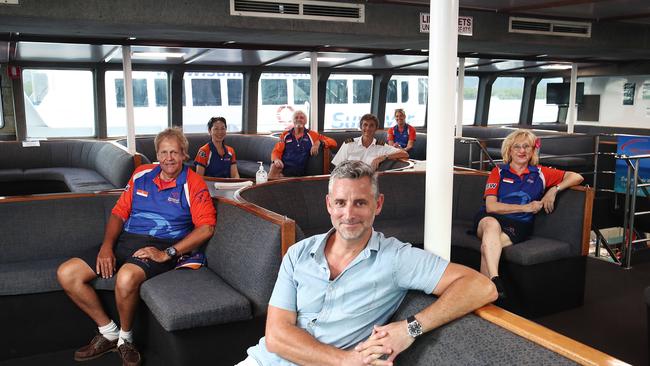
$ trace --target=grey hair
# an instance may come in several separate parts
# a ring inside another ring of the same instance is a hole
[[[371,166],[361,161],[351,160],[343,162],[336,167],[331,174],[328,184],[328,193],[332,193],[333,184],[336,179],[360,179],[366,177],[370,178],[372,192],[376,200],[379,196],[378,176],[377,172],[373,170]]]

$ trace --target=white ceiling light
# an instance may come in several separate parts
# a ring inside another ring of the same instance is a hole
[[[344,61],[345,59],[346,58],[338,57],[317,57],[317,61],[320,62],[333,62]],[[301,61],[311,62],[311,58],[310,57],[306,57],[301,59]]]
[[[550,64],[548,65],[544,65],[540,66],[541,69],[554,70],[562,70],[571,69],[572,66],[567,64]]]
[[[133,58],[148,59],[158,59],[175,58],[179,58],[183,57],[186,53],[178,52],[133,52],[132,56]]]

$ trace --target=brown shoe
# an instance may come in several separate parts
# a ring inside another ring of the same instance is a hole
[[[85,361],[94,359],[99,357],[109,352],[113,352],[116,350],[117,340],[110,341],[100,334],[98,334],[93,338],[89,344],[75,351],[74,356],[75,361]]]
[[[117,348],[117,350],[122,360],[124,366],[139,366],[141,363],[141,358],[140,354],[136,348],[133,344],[128,342],[125,342]]]

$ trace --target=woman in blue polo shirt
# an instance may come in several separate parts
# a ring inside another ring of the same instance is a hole
[[[227,133],[227,124],[224,117],[212,117],[208,123],[208,131],[211,137],[211,141],[200,148],[195,159],[196,171],[199,175],[222,178],[239,178],[239,174],[237,169],[235,152],[233,148],[223,143]]]
[[[481,250],[481,272],[494,281],[500,297],[504,297],[503,285],[498,273],[498,266],[501,253],[504,247],[526,240],[532,233],[535,214],[543,209],[549,214],[553,211],[556,195],[560,191],[583,182],[583,177],[579,174],[538,165],[540,141],[530,130],[520,129],[508,135],[502,144],[501,151],[504,163],[494,168],[487,179],[484,196],[485,203],[475,218],[475,231],[482,241]]]

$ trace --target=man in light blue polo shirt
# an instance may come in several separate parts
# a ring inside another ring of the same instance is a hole
[[[391,365],[395,357],[413,343],[416,337],[496,299],[496,290],[491,282],[474,270],[447,261],[435,255],[413,247],[394,238],[387,238],[372,229],[375,216],[381,212],[384,197],[378,191],[377,175],[369,165],[359,161],[346,161],[337,166],[330,178],[326,200],[333,227],[328,233],[314,236],[292,246],[284,257],[269,304],[265,337],[256,346],[249,348],[247,357],[239,366],[312,364],[325,365]],[[401,303],[407,291],[412,289],[439,296],[438,300],[407,320],[385,324]]]

